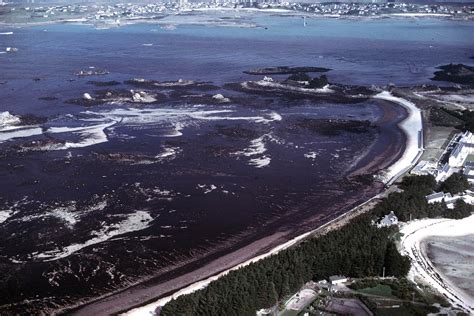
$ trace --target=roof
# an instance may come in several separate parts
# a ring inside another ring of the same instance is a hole
[[[464,144],[462,143],[458,143],[455,147],[451,153],[451,157],[452,156],[456,158],[458,157],[462,150],[464,146]]]
[[[426,196],[426,198],[428,201],[431,200],[442,198],[444,197],[444,192],[436,192],[432,194]]]
[[[334,276],[330,276],[329,279],[332,283],[332,281],[345,280],[348,278],[342,275],[332,275]]]
[[[443,173],[448,173],[451,167],[450,167],[448,163],[445,163],[442,167],[441,171],[438,172],[438,174]]]

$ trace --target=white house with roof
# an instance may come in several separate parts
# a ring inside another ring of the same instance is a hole
[[[383,217],[377,225],[378,228],[387,227],[398,224],[398,219],[396,215],[395,215],[393,211],[391,211],[391,212]]]
[[[431,204],[436,203],[440,203],[444,201],[452,199],[452,195],[449,193],[439,192],[435,192],[425,197],[428,203]]]
[[[333,285],[341,284],[348,281],[347,277],[342,275],[334,275],[329,277],[329,280],[332,286]]]

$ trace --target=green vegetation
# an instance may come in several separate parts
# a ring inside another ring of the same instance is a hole
[[[474,213],[474,206],[466,203],[462,200],[457,200],[459,201],[456,201],[454,209],[447,212],[446,216],[449,218],[458,219],[464,218],[470,216],[473,211]]]
[[[392,211],[395,213],[399,220],[403,221],[407,221],[411,219],[440,217],[453,218],[461,218],[469,216],[474,209],[473,205],[467,205],[465,202],[456,204],[455,210],[451,210],[447,208],[445,203],[439,203],[429,204],[426,200],[426,196],[434,191],[442,190],[453,193],[461,192],[470,187],[464,175],[456,173],[451,176],[438,186],[433,176],[429,175],[425,176],[406,176],[399,186],[404,190],[401,192],[396,192],[392,193],[375,206],[373,212],[379,217]]]
[[[441,81],[446,81],[455,83],[466,84],[474,84],[474,67],[462,64],[454,64],[450,64],[436,67],[441,70],[435,72],[432,80]]]
[[[402,303],[399,308],[375,308],[374,313],[378,316],[397,316],[401,315],[408,316],[413,316],[426,315],[430,313],[435,313],[439,312],[439,309],[433,306],[427,305],[422,305],[407,303]]]
[[[359,292],[366,294],[381,296],[389,297],[393,297],[392,292],[392,290],[390,286],[382,284],[379,284],[374,287],[367,288],[359,290]]]
[[[327,85],[328,84],[328,80],[326,75],[322,75],[318,78],[314,78],[309,81],[309,88],[321,88]]]
[[[461,129],[464,125],[464,121],[462,120],[457,112],[451,111],[444,108],[440,108],[434,107],[430,109],[430,120],[434,125],[441,126],[453,127]]]
[[[452,194],[463,192],[470,187],[467,179],[466,176],[460,173],[454,173],[444,181],[444,182],[441,186],[441,190],[444,192],[448,192]]]
[[[255,315],[256,310],[276,304],[277,299],[296,291],[307,281],[311,279],[317,280],[327,278],[331,275],[342,274],[356,277],[375,276],[380,275],[384,266],[395,267],[392,272],[398,277],[406,275],[410,266],[409,259],[393,251],[395,247],[389,237],[394,231],[389,228],[377,229],[371,222],[370,216],[364,215],[353,219],[349,224],[338,230],[332,231],[323,236],[310,239],[297,246],[233,272],[213,282],[206,288],[189,295],[182,296],[165,305],[162,310],[162,315]]]
[[[447,305],[446,299],[439,297],[435,297],[421,291],[413,284],[404,278],[399,279],[365,279],[359,280],[349,286],[360,293],[359,297],[375,315],[425,315],[429,313],[435,313],[439,311],[438,308],[431,306],[435,302],[439,303],[442,305]]]
[[[429,204],[426,200],[425,196],[436,190],[436,182],[432,176],[409,176],[404,179],[400,186],[405,191],[392,193],[375,206],[373,211],[376,216],[380,217],[392,211],[395,213],[399,220],[404,221],[410,220],[410,215],[412,219],[428,217],[435,217],[443,215],[446,211],[446,206],[442,204]]]
[[[311,79],[311,77],[307,74],[303,72],[299,73],[297,73],[290,75],[287,79],[287,80],[296,81],[310,81]]]
[[[446,108],[431,108],[430,119],[435,125],[441,126],[445,126],[454,127],[463,131],[467,130],[474,133],[474,113],[468,110],[462,111],[458,111],[450,110]]]
[[[419,302],[427,303],[424,298],[419,292],[415,286],[405,278],[398,279],[365,279],[359,280],[355,282],[348,287],[359,292],[374,295],[384,296],[397,298],[403,300],[413,300],[413,293],[415,293],[415,300]]]

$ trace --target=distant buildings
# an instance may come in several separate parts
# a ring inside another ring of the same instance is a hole
[[[432,194],[426,196],[426,199],[429,204],[437,203],[441,203],[443,202],[445,203],[447,208],[450,209],[454,209],[455,205],[455,203],[459,200],[463,200],[465,203],[473,205],[474,203],[474,192],[469,190],[467,190],[461,194],[452,195],[449,193],[440,192],[436,192]]]
[[[411,170],[410,174],[421,175],[428,175],[430,174],[434,176],[436,181],[439,182],[446,180],[451,175],[456,172],[464,171],[464,173],[470,182],[474,182],[474,157],[469,157],[474,154],[474,136],[471,132],[467,131],[466,132],[457,134],[451,140],[445,153],[440,158],[438,162],[433,162],[422,160]]]

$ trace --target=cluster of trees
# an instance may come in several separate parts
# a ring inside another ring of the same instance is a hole
[[[466,203],[462,200],[458,200],[455,204],[454,209],[450,210],[447,211],[445,215],[449,218],[458,219],[464,218],[470,216],[474,210],[474,206]]]
[[[448,192],[452,194],[455,194],[463,192],[470,187],[467,179],[466,176],[460,173],[454,173],[443,182],[440,186],[440,190],[444,192]]]
[[[433,176],[429,175],[423,176],[410,176],[405,178],[399,186],[404,191],[392,193],[375,206],[373,211],[375,215],[379,217],[393,211],[400,221],[407,221],[411,219],[424,218],[444,217],[449,218],[461,218],[469,216],[474,210],[474,206],[466,204],[462,199],[456,203],[454,210],[448,209],[445,203],[439,203],[429,204],[425,196],[437,191],[449,192],[453,194],[462,192],[469,188],[469,185],[466,177],[458,172],[448,177],[442,184],[437,184]]]
[[[445,126],[450,126],[455,127],[461,130],[467,130],[474,133],[474,112],[468,110],[460,111],[456,111],[445,108],[432,108],[430,118],[436,125]]]
[[[341,274],[356,277],[376,276],[381,275],[384,267],[387,275],[392,275],[398,277],[405,276],[411,266],[408,258],[400,255],[389,236],[394,233],[393,229],[387,228],[379,229],[372,225],[370,216],[364,215],[354,219],[351,223],[338,230],[332,231],[323,236],[307,240],[296,247],[291,248],[258,262],[234,271],[210,284],[204,289],[188,295],[182,296],[166,304],[161,311],[161,315],[255,315],[256,310],[275,305],[279,299],[298,290],[304,283],[312,279],[316,280],[325,279],[332,275]]]

